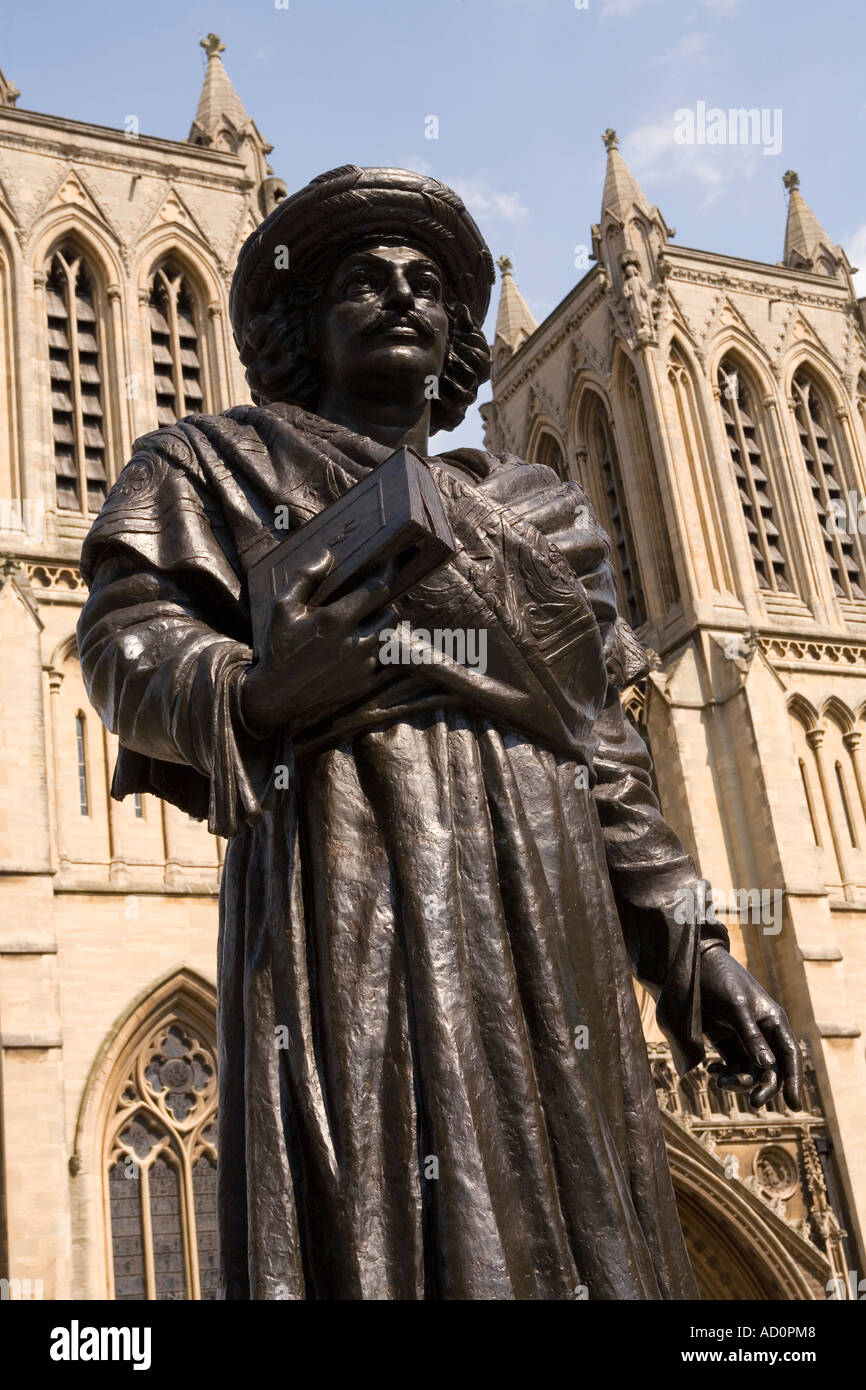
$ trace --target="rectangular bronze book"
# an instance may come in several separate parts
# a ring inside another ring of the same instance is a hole
[[[399,448],[345,494],[289,536],[253,566],[247,574],[255,650],[257,654],[270,602],[282,594],[299,568],[313,560],[326,548],[334,555],[335,565],[316,593],[316,603],[338,599],[374,571],[394,559],[395,574],[385,602],[394,600],[455,554],[455,540],[436,484],[420,457],[410,447]]]

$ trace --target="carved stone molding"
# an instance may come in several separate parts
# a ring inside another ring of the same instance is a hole
[[[731,289],[769,298],[807,304],[822,308],[844,309],[846,302],[845,291],[840,287],[839,294],[832,296],[798,288],[787,288],[777,282],[771,283],[737,277],[727,272],[697,270],[672,264],[667,279]]]
[[[85,595],[88,590],[77,566],[67,563],[55,563],[44,561],[23,561],[23,567],[27,580],[36,596],[41,592],[63,592]]]
[[[534,352],[518,376],[497,392],[499,402],[506,402],[536,374],[539,368],[574,332],[580,325],[605,299],[605,288],[598,284],[587,298],[568,318],[564,319],[557,332],[540,348]]]
[[[827,1261],[831,1272],[844,1267],[842,1223],[831,1205],[816,1141],[820,1144],[827,1128],[816,1087],[814,1070],[807,1048],[802,1044],[805,1078],[804,1111],[791,1112],[779,1096],[760,1112],[740,1109],[734,1096],[714,1089],[705,1065],[678,1077],[667,1044],[650,1042],[648,1048],[658,1103],[664,1115],[694,1138],[723,1167],[726,1180],[753,1194],[794,1232]],[[744,1172],[744,1157],[752,1172]]]
[[[758,645],[771,664],[822,665],[826,667],[862,667],[866,672],[866,644],[852,642],[848,643],[829,640],[818,640],[775,637],[761,637]]]

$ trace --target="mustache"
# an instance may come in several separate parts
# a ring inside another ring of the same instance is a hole
[[[362,337],[386,331],[395,326],[411,326],[422,336],[432,340],[435,336],[435,330],[427,317],[419,311],[414,309],[397,312],[385,311],[378,314],[362,331]]]

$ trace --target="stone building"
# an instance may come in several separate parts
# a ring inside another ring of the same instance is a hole
[[[536,324],[504,258],[494,349],[493,400],[483,408],[488,447],[544,462],[582,483],[612,542],[621,609],[651,650],[653,668],[645,681],[625,693],[626,708],[650,743],[662,808],[714,886],[714,906],[731,931],[733,950],[783,1003],[804,1046],[809,1082],[806,1111],[792,1115],[779,1101],[755,1115],[709,1088],[702,1070],[678,1084],[648,1008],[647,1029],[682,1216],[699,1282],[711,1297],[787,1297],[866,1296],[861,1242],[866,1208],[866,915],[866,587],[866,334],[849,264],[803,199],[795,172],[783,176],[789,199],[783,258],[773,265],[678,246],[659,209],[649,204],[607,130],[607,165],[599,223],[592,230],[592,267],[540,326]]]
[[[131,116],[122,131],[21,110],[13,86],[0,78],[0,450],[0,649],[0,1032],[2,1044],[1,1274],[18,1294],[40,1288],[44,1297],[206,1297],[214,1291],[214,1056],[216,900],[221,848],[202,825],[149,795],[118,803],[109,798],[115,743],[89,705],[77,666],[74,631],[84,594],[77,564],[82,539],[137,437],[190,411],[218,411],[249,397],[228,322],[227,293],[239,246],[286,189],[267,164],[269,149],[222,66],[219,39],[202,41],[209,58],[198,107],[187,140],[162,140],[139,133]]]
[[[709,1090],[703,1072],[678,1084],[648,1015],[647,1028],[687,1237],[704,1291],[717,1297],[824,1297],[827,1281],[856,1263],[866,1176],[855,1138],[866,1102],[859,1023],[866,1008],[866,945],[857,946],[866,856],[859,732],[866,691],[860,533],[827,531],[828,503],[859,489],[864,460],[863,333],[847,266],[793,187],[784,267],[771,267],[678,248],[629,175],[612,141],[594,268],[540,328],[506,272],[496,334],[494,403],[486,409],[488,439],[582,476],[615,542],[623,606],[658,657],[652,676],[627,702],[653,743],[663,806],[716,886],[759,887],[782,894],[783,930],[735,929],[736,948],[785,1001],[810,1057],[808,1110],[793,1116],[777,1105],[754,1118]],[[76,660],[74,630],[84,595],[77,564],[81,541],[137,437],[163,421],[249,399],[227,320],[227,291],[240,243],[286,189],[267,164],[268,147],[233,88],[211,34],[201,99],[186,141],[144,136],[130,116],[121,131],[19,109],[16,89],[0,75],[0,579],[0,1276],[12,1297],[212,1298],[215,1286],[214,1191],[216,893],[222,848],[200,824],[152,797],[109,799],[115,745],[88,704]]]

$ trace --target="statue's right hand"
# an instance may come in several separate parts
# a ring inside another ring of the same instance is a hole
[[[266,620],[261,654],[245,675],[241,695],[243,716],[252,725],[267,731],[285,723],[299,730],[355,699],[371,693],[382,669],[378,657],[381,630],[389,625],[388,615],[381,611],[389,592],[389,569],[381,570],[362,580],[357,587],[337,600],[316,605],[316,592],[333,567],[333,557],[327,549],[297,572],[285,593],[273,601]]]

